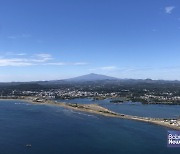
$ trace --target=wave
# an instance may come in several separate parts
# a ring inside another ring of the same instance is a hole
[[[91,117],[99,119],[97,116],[91,114],[81,113],[83,112],[72,111],[73,113],[85,116]]]
[[[32,104],[24,103],[15,103],[13,104],[20,105],[27,105],[28,106]]]

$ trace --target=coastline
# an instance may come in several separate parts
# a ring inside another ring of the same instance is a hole
[[[85,112],[89,113],[96,114],[108,117],[120,118],[123,119],[132,120],[149,123],[158,125],[175,130],[180,130],[180,125],[171,124],[169,121],[166,121],[162,118],[153,118],[145,117],[135,116],[114,112],[98,105],[99,104],[76,104],[70,103],[58,102],[51,100],[38,99],[34,97],[22,97],[24,98],[6,99],[0,99],[1,102],[1,100],[6,101],[21,101],[33,104],[48,105],[52,105],[62,107],[69,109],[76,110],[76,111]],[[177,119],[178,124],[180,124],[180,119]]]

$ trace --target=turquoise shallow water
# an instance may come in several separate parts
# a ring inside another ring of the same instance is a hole
[[[112,154],[118,154],[123,153],[132,154],[139,154],[144,153],[149,154],[153,153],[164,154],[180,154],[180,148],[167,148],[166,143],[167,133],[167,129],[162,127],[150,124],[128,120],[104,117],[103,116],[87,114],[88,113],[77,112],[59,107],[44,105],[32,105],[24,102],[12,101],[0,101],[0,154]],[[25,144],[32,144],[32,148],[26,149]]]

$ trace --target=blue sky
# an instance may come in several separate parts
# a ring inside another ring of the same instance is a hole
[[[7,1],[0,0],[0,82],[15,81],[50,80],[67,78],[81,75],[89,73],[98,73],[123,78],[150,78],[155,79],[180,80],[180,0],[5,0]]]

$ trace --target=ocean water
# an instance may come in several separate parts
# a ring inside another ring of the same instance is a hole
[[[0,154],[122,154],[139,154],[143,153],[150,154],[154,153],[163,154],[180,154],[180,148],[167,148],[167,128],[151,124],[128,120],[104,117],[103,116],[84,113],[49,105],[35,105],[17,101],[0,101]],[[31,144],[32,148],[27,148],[25,144]]]
[[[152,104],[144,105],[140,103],[125,103],[119,104],[105,103],[107,104],[102,104],[102,106],[107,108],[113,111],[120,113],[133,115],[138,116],[152,117],[157,118],[179,118],[180,116],[180,105],[168,105]]]
[[[137,116],[141,116],[159,118],[175,118],[180,117],[180,105],[168,105],[152,104],[146,105],[139,103],[132,103],[128,102],[122,103],[110,103],[110,100],[108,99],[102,100],[98,100],[94,101],[91,99],[83,98],[85,99],[80,99],[62,100],[57,100],[59,101],[63,101],[69,103],[76,103],[87,104],[91,104],[96,103],[113,111],[120,113],[133,115]]]

